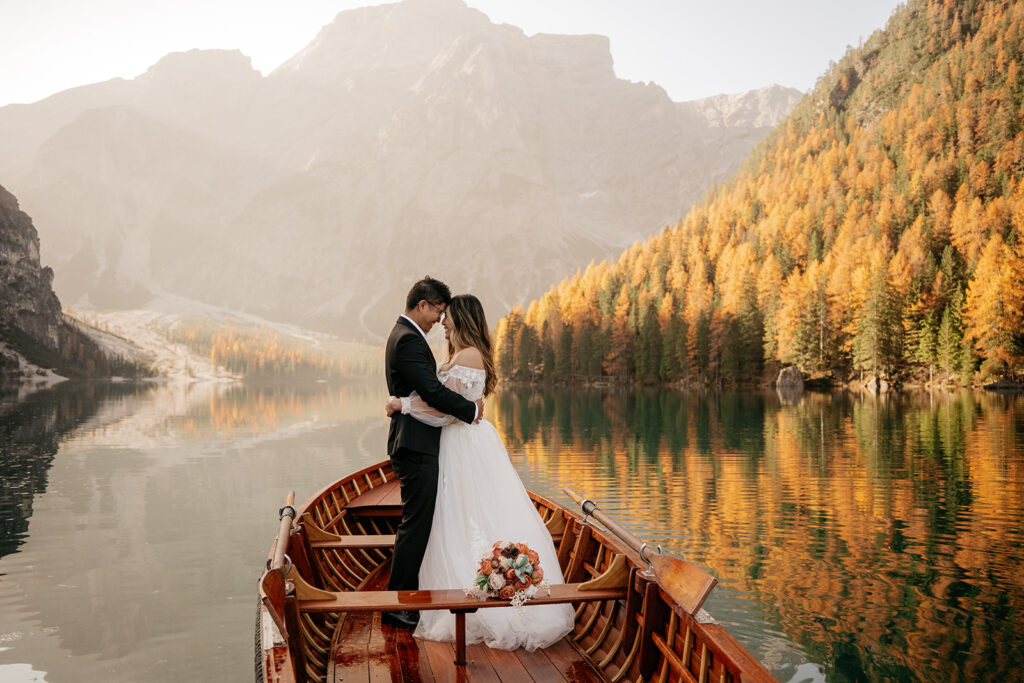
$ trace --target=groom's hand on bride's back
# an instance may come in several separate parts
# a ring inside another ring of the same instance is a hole
[[[477,416],[473,424],[479,423],[484,416],[484,400],[481,398],[476,401],[477,409]]]

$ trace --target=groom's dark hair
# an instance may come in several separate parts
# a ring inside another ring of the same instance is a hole
[[[410,310],[414,308],[418,305],[419,301],[424,300],[435,306],[443,304],[447,305],[451,303],[452,296],[449,287],[444,283],[438,280],[432,278],[428,275],[419,281],[415,283],[408,293],[406,303],[406,310]]]

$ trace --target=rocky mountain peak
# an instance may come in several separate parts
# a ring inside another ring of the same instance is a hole
[[[252,67],[251,59],[238,50],[195,49],[187,51],[170,53],[162,58],[135,80],[155,87],[179,87],[183,85],[216,81],[243,82],[260,80],[261,74]]]
[[[341,12],[317,36],[309,45],[275,70],[272,75],[298,76],[305,80],[323,82],[351,76],[359,71],[386,72],[430,65],[436,55],[460,36],[486,31],[493,26],[487,16],[477,10],[469,8],[460,0],[406,0],[400,3],[359,8]]]
[[[682,106],[696,112],[706,120],[709,126],[716,128],[741,127],[764,128],[773,128],[783,121],[795,105],[803,96],[802,92],[793,88],[773,84],[763,88],[735,94],[724,94],[681,103]]]

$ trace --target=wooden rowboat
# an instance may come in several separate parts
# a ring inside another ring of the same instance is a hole
[[[582,515],[533,492],[529,493],[553,538],[566,583],[526,604],[571,603],[576,609],[575,629],[555,646],[533,652],[492,650],[481,644],[427,642],[414,639],[409,631],[381,626],[381,611],[447,609],[456,614],[457,634],[464,641],[465,614],[508,602],[467,598],[462,590],[386,591],[395,531],[401,512],[398,484],[388,460],[340,479],[295,509],[292,494],[280,512],[279,530],[260,581],[256,639],[256,679],[258,683],[381,680],[401,681],[468,680],[493,681],[685,681],[690,683],[776,681],[763,665],[700,607],[717,581],[701,569],[676,557],[654,553],[602,514],[591,501],[582,501]]]

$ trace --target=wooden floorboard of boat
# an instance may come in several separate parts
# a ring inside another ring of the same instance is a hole
[[[565,679],[572,682],[599,683],[604,680],[598,673],[567,640],[563,639],[550,647],[541,651],[558,670]]]
[[[455,654],[453,644],[444,642],[422,641],[418,640],[422,654],[427,658],[435,681],[450,681],[455,680],[457,673],[454,662]]]
[[[372,625],[368,650],[369,670],[369,681],[387,681],[402,680],[401,670],[387,643],[382,627],[380,613],[372,613]]]
[[[454,643],[425,641],[414,638],[409,630],[382,626],[380,612],[349,612],[340,619],[332,644],[327,680],[335,682],[372,681],[391,681],[407,683],[465,681],[484,683],[534,681],[538,683],[585,682],[601,682],[603,678],[566,639],[548,648],[531,652],[494,650],[482,644],[467,645],[467,666],[460,669],[454,665],[455,654]],[[366,590],[382,590],[386,588],[389,573],[386,568],[372,579]]]
[[[399,680],[405,683],[423,683],[435,680],[426,652],[422,647],[420,642],[413,637],[410,630],[389,628],[384,630],[384,638],[394,659],[398,672],[397,676],[393,675],[393,680]]]
[[[567,680],[556,666],[543,651],[537,651],[529,652],[525,650],[518,650],[513,653],[521,663],[535,683],[562,683]]]

